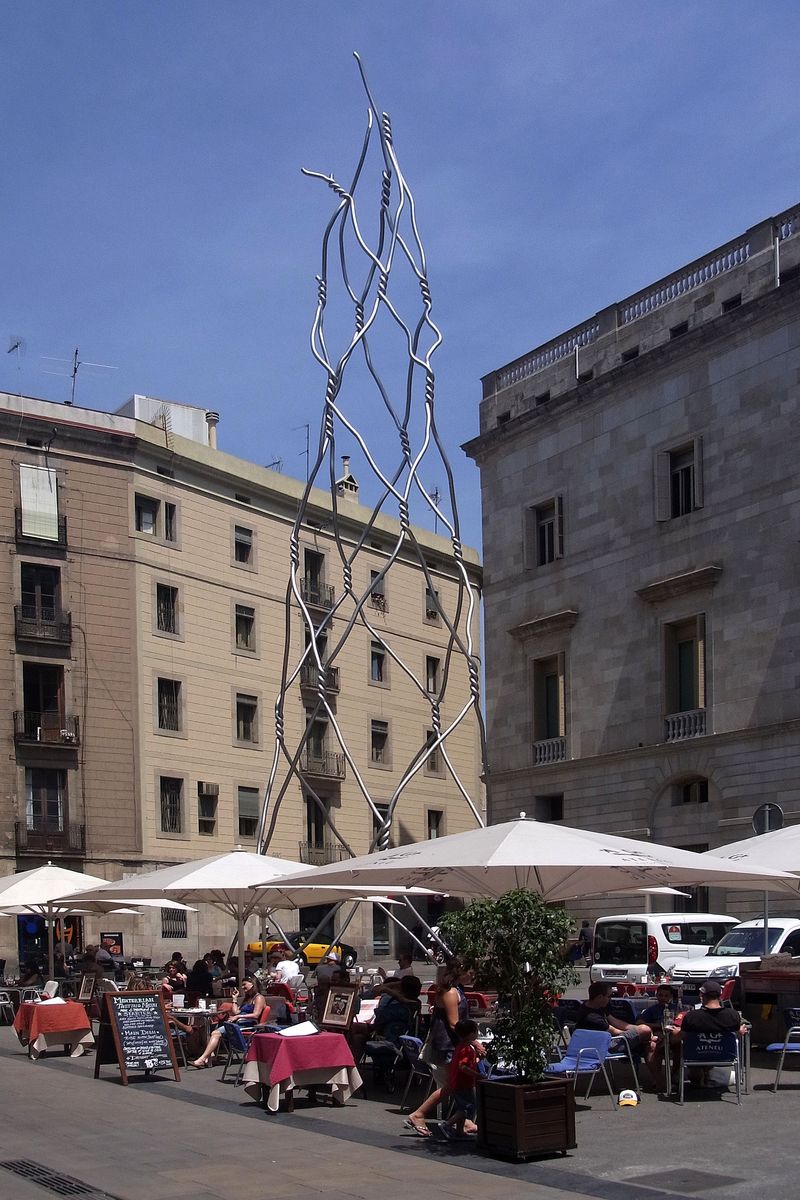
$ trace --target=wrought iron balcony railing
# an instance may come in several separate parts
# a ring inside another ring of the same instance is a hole
[[[72,636],[71,615],[54,608],[40,608],[37,612],[35,608],[24,605],[19,605],[14,607],[15,621],[15,635],[18,640],[44,642],[50,644],[71,645]]]
[[[72,822],[67,823],[61,828],[45,824],[34,823],[31,827],[27,822],[21,821],[15,823],[15,839],[17,852],[43,855],[58,854],[84,855],[85,851],[85,825]]]
[[[44,745],[55,747],[77,747],[80,743],[80,728],[78,716],[63,715],[53,711],[41,712],[26,711],[14,711],[14,740],[16,745]]]
[[[316,690],[318,686],[318,671],[315,663],[305,663],[301,666],[300,679],[301,687]],[[330,666],[325,668],[325,690],[330,693],[338,693],[340,689],[339,680],[339,668]]]
[[[299,861],[308,865],[321,866],[346,860],[350,857],[344,848],[338,844],[327,844],[320,846],[311,845],[302,841],[299,844]]]
[[[344,779],[346,770],[346,760],[343,753],[331,752],[313,753],[307,750],[301,754],[300,763],[300,769],[302,773],[315,776],[337,779]]]
[[[300,584],[300,593],[305,603],[311,607],[322,609],[326,611],[332,608],[335,602],[335,590],[333,586],[311,579],[301,579]]]

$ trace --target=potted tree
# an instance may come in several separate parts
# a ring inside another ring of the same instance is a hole
[[[476,986],[497,990],[502,1006],[493,1030],[492,1050],[518,1074],[508,1082],[481,1081],[478,1087],[478,1142],[488,1150],[518,1158],[555,1151],[565,1152],[575,1146],[574,1086],[571,1080],[543,1078],[553,1040],[553,999],[579,978],[565,957],[571,918],[561,909],[549,906],[538,895],[519,888],[495,900],[478,900],[442,918],[442,932],[451,950],[473,975]]]

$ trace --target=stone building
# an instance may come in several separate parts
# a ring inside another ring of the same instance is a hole
[[[217,413],[136,396],[115,415],[3,393],[0,397],[0,536],[5,546],[0,568],[6,604],[0,611],[0,676],[7,704],[0,721],[6,752],[0,771],[0,874],[32,867],[49,860],[108,879],[229,850],[237,843],[252,848],[274,744],[274,705],[280,681],[289,561],[289,535],[305,485],[216,449]],[[338,719],[377,803],[389,798],[405,766],[426,739],[425,718],[408,679],[387,660],[364,627],[356,626],[328,676]],[[434,687],[445,663],[448,629],[426,601],[426,579],[416,564],[400,558],[374,591],[372,625],[403,641],[411,668]],[[190,959],[217,942],[227,948],[232,932],[226,919],[205,908],[193,915],[155,912],[140,918],[85,918],[85,936],[94,939],[102,929],[124,930],[127,949],[159,956],[179,946]],[[474,826],[474,819],[437,753],[402,794],[392,831],[394,840],[414,840]],[[302,762],[304,775],[330,804],[355,853],[366,853],[374,833],[372,818],[323,724],[316,727]],[[331,496],[314,490],[300,541],[306,603],[323,612],[341,582],[333,541]],[[270,854],[318,864],[337,851],[297,784],[283,805]],[[476,725],[464,722],[448,740],[448,751],[471,797],[481,800],[481,751]],[[457,585],[447,538],[415,528],[444,610],[451,611]],[[374,524],[353,585],[368,587],[369,571],[380,574],[400,526],[383,516]],[[347,468],[342,478],[341,535],[346,546],[356,543],[372,513],[358,502],[358,486]],[[317,682],[316,674],[298,679],[287,707],[287,733],[299,743]],[[348,940],[363,949],[387,949],[387,927],[366,913],[349,929]],[[453,662],[443,718],[456,715],[470,691],[466,668]],[[0,958],[17,959],[14,921],[0,921]],[[467,549],[464,561],[477,588],[482,578],[477,555]]]
[[[767,800],[781,805],[788,823],[800,818],[800,647],[798,420],[800,401],[800,210],[770,219],[484,378],[479,435],[464,448],[480,467],[483,517],[490,819],[499,821],[522,811],[539,818],[698,850],[747,837],[754,809]],[[690,903],[749,916],[761,902],[756,894],[701,890]],[[633,907],[606,899],[576,907],[587,915]]]

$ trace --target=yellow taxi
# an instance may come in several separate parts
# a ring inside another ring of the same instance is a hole
[[[299,953],[299,960],[303,965],[316,966],[321,962],[328,949],[328,945],[326,941],[308,943],[300,933],[293,932],[287,935],[291,944]],[[343,943],[336,943],[331,949],[338,954],[345,968],[350,969],[355,965],[358,956],[356,950],[350,945]],[[254,956],[259,957],[262,953],[262,940],[248,942],[247,948]],[[268,939],[266,943],[266,949],[267,955],[275,948],[280,948],[286,944],[280,939]]]

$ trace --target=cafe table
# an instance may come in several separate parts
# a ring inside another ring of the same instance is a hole
[[[281,1097],[287,1094],[289,1101],[289,1111],[293,1111],[293,1092],[295,1088],[310,1088],[326,1085],[331,1086],[334,1104],[344,1104],[362,1082],[346,1039],[343,1035],[331,1032],[321,1032],[304,1036],[287,1036],[269,1033],[253,1034],[246,1054],[242,1077],[246,1092],[256,1100],[264,1100],[266,1109],[277,1113]]]
[[[83,1005],[72,1001],[57,1000],[21,1003],[15,1018],[13,1027],[21,1044],[27,1046],[29,1057],[36,1060],[42,1052],[57,1046],[71,1046],[71,1056],[76,1057],[84,1053],[84,1047],[93,1045],[94,1041],[89,1018]]]

